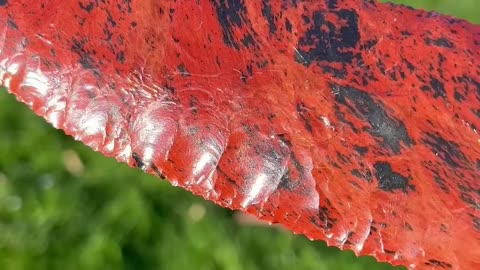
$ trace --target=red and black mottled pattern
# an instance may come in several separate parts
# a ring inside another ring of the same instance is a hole
[[[281,223],[293,231],[357,253],[373,255],[380,260],[419,269],[477,269],[480,260],[480,27],[446,16],[370,1],[299,0],[257,1],[225,0],[171,1],[141,0],[2,0],[0,4],[0,76],[2,84],[55,126],[102,153],[166,178],[170,181],[225,207],[244,210],[268,221]]]

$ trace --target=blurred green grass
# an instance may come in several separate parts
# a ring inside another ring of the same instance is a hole
[[[398,4],[402,4],[425,10],[431,11],[435,11],[444,14],[449,15],[468,20],[473,23],[478,24],[480,23],[480,1],[476,0],[455,0],[457,1],[449,0],[380,0],[380,2],[389,2]]]
[[[225,210],[155,178],[106,158],[52,128],[4,91],[0,91],[0,269],[119,269],[224,269],[228,270],[247,269],[272,269],[361,270],[402,269],[379,263],[370,257],[356,258],[352,252],[342,252],[335,248],[329,248],[322,242],[310,242],[302,236],[297,236],[283,230],[262,226],[242,225],[231,211]],[[434,9],[478,22],[479,8],[475,1],[461,0],[457,1],[394,1],[413,4],[429,9]]]

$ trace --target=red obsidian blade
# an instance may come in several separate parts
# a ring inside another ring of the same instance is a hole
[[[281,223],[293,231],[357,253],[373,255],[379,260],[419,269],[477,269],[480,263],[480,135],[480,27],[446,16],[370,1],[240,1],[236,0],[184,1],[2,0],[0,4],[0,76],[2,85],[55,126],[98,151],[150,173],[164,176],[172,182],[225,207],[244,210],[268,221]]]

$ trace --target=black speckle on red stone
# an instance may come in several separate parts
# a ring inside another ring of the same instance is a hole
[[[405,146],[410,147],[414,144],[413,140],[410,138],[404,123],[388,114],[383,104],[373,98],[373,95],[350,87],[337,86],[331,87],[339,90],[337,95],[335,96],[337,104],[340,104],[345,107],[354,114],[357,118],[370,124],[371,128],[367,129],[367,132],[373,136],[381,139],[380,143],[391,151],[396,154],[400,153],[402,144]]]
[[[329,208],[324,206],[323,206],[319,208],[318,215],[319,221],[312,217],[311,222],[317,226],[326,230],[329,230],[337,223],[337,219],[330,217],[329,212]]]
[[[375,175],[378,181],[378,187],[382,190],[392,192],[390,191],[402,190],[403,192],[407,192],[408,188],[413,189],[413,186],[409,185],[409,179],[402,175],[393,171],[391,165],[387,162],[379,162],[374,165],[375,171]]]
[[[480,231],[480,218],[472,215],[471,216],[473,223],[473,227],[478,231]]]
[[[351,174],[355,177],[366,181],[369,182],[373,181],[372,180],[372,175],[371,171],[367,170],[364,172],[362,172],[357,169],[353,169],[352,171],[351,169]]]
[[[235,29],[233,28],[240,28],[244,25],[244,21],[246,16],[246,8],[243,1],[233,0],[229,0],[225,1],[212,1],[215,8],[220,26],[221,26],[223,34],[223,40],[226,45],[234,48],[238,50],[241,49],[234,35]]]
[[[91,1],[86,4],[85,4],[81,2],[79,2],[79,7],[83,10],[84,10],[89,13],[93,10],[95,6],[94,7],[95,3],[92,1]]]
[[[309,132],[313,132],[313,129],[309,119],[307,108],[305,106],[303,102],[297,103],[296,110],[301,119],[304,124],[305,129]]]
[[[460,189],[460,194],[459,198],[463,201],[468,204],[474,209],[480,210],[480,205],[478,202],[477,198],[478,196],[479,190],[475,190],[473,187],[468,184],[459,184],[456,186]]]
[[[118,62],[122,64],[126,63],[125,62],[125,53],[122,51],[120,51],[117,55],[116,57]]]
[[[290,21],[289,21],[287,17],[285,20],[285,26],[286,30],[290,33],[292,33],[292,25]]]
[[[152,164],[151,167],[153,171],[154,171],[156,175],[162,179],[166,179],[166,178],[160,170],[155,164]]]
[[[299,45],[297,50],[301,57],[296,57],[296,61],[306,66],[310,65],[314,62],[318,62],[322,61],[331,62],[351,63],[354,57],[352,50],[356,47],[360,40],[360,35],[358,27],[358,14],[353,10],[342,9],[337,11],[330,11],[329,13],[337,18],[338,20],[345,21],[345,26],[339,27],[327,19],[328,12],[323,11],[317,11],[312,14],[313,25],[307,30],[305,35],[299,41]],[[307,17],[309,22],[312,21]]]
[[[448,193],[449,193],[449,190],[446,184],[445,178],[444,180],[441,176],[440,177],[437,173],[435,176],[434,174],[434,179],[436,184],[440,187],[443,192]]]
[[[134,162],[134,166],[142,169],[146,166],[145,165],[141,158],[138,154],[134,152],[133,154],[132,152],[132,157],[135,163]]]
[[[337,7],[337,0],[328,0],[327,5],[328,3],[328,8],[332,9],[336,9]]]
[[[429,86],[425,85],[426,86],[421,87],[422,91],[427,92],[431,92],[433,93],[433,97],[435,98],[442,97],[440,98],[446,99],[447,97],[446,91],[444,85],[439,79],[432,76],[430,76],[430,84]]]
[[[270,1],[271,0],[263,0],[262,3],[262,15],[264,16],[268,23],[269,27],[269,31],[272,35],[273,34],[277,31],[277,28],[275,22],[275,18],[272,12],[272,7]]]
[[[432,259],[425,263],[426,265],[435,266],[445,269],[451,269],[452,267],[452,265],[448,263],[433,259]]]
[[[79,62],[84,69],[91,69],[95,68],[96,64],[91,54],[85,47],[85,46],[88,42],[86,38],[84,39],[78,39],[74,38],[72,41],[72,45],[71,50],[79,56]]]
[[[252,47],[256,46],[253,36],[250,34],[246,34],[241,40],[241,41],[245,48],[247,48],[247,49],[251,47],[252,45]]]
[[[431,45],[437,46],[440,47],[450,48],[454,48],[454,44],[451,41],[444,37],[443,37],[436,39],[426,38],[425,40],[426,44]]]
[[[440,134],[436,133],[426,133],[425,137],[422,141],[433,153],[441,159],[449,166],[455,169],[464,167],[464,164],[468,163],[464,153],[461,152],[460,147],[456,142],[445,140]]]
[[[14,17],[9,16],[8,21],[7,19],[7,23],[10,28],[14,30],[18,30],[18,27],[14,19],[12,18]]]
[[[456,101],[460,102],[460,103],[465,101],[466,100],[465,96],[461,94],[461,93],[456,90],[454,92],[454,97]]]
[[[190,72],[188,70],[185,65],[185,64],[181,63],[183,64],[178,65],[178,67],[177,68],[181,76],[187,77],[191,76]]]
[[[366,156],[364,155],[368,153],[368,149],[367,147],[357,146],[359,145],[354,145],[354,150],[359,154],[361,155],[359,156]]]

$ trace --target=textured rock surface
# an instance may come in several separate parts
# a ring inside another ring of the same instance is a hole
[[[55,126],[102,153],[162,177],[222,206],[254,213],[262,219],[281,223],[293,231],[357,253],[373,255],[380,260],[418,269],[473,269],[480,264],[480,78],[480,27],[453,18],[370,1],[174,1],[136,0],[112,1],[89,0],[9,1],[0,1],[0,80],[12,93]]]

